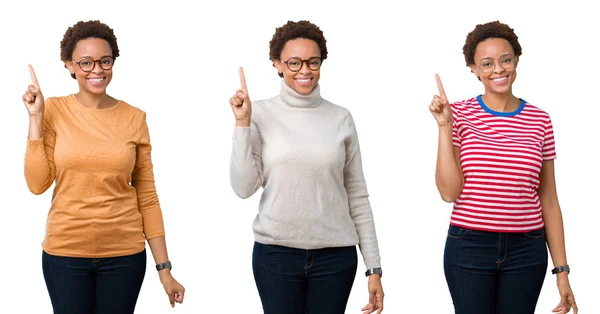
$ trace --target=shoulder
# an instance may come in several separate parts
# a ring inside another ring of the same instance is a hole
[[[454,102],[450,104],[451,111],[454,118],[457,122],[463,119],[467,120],[476,119],[477,116],[482,113],[483,110],[478,100],[478,96]]]
[[[521,114],[534,117],[540,119],[546,120],[550,120],[550,116],[549,113],[542,109],[524,100],[525,104],[522,111],[521,110]]]
[[[128,115],[130,115],[136,118],[136,120],[143,119],[147,118],[146,117],[146,112],[140,108],[132,105],[129,103],[123,100],[118,100],[118,104],[116,105],[120,106],[120,110],[124,113]]]
[[[147,115],[145,111],[138,107],[134,106],[127,102],[123,100],[119,100],[117,104],[118,108],[117,107],[119,118],[125,124],[137,127],[139,129],[148,129]]]
[[[274,105],[273,99],[277,97],[271,97],[273,98],[255,100],[251,102],[252,112],[252,116],[251,123],[256,126],[261,125],[266,122],[270,120],[268,117],[270,113],[269,112],[269,108],[273,108],[275,104]]]
[[[267,108],[270,104],[273,104],[278,101],[276,100],[280,97],[278,96],[274,96],[276,97],[267,98],[256,100],[255,100],[251,102],[253,111],[256,109],[261,110],[263,110]]]
[[[453,110],[461,111],[468,110],[474,108],[479,107],[477,96],[475,96],[470,98],[458,101],[456,101],[450,104],[450,105]]]
[[[51,111],[59,109],[66,106],[71,102],[74,102],[74,95],[70,95],[66,96],[55,96],[49,97],[45,99],[45,104],[44,104],[46,109],[50,109]]]
[[[326,112],[329,121],[336,121],[342,125],[350,129],[355,129],[356,127],[353,115],[349,109],[341,105],[335,104],[330,101],[323,99],[321,106]]]
[[[74,95],[70,95],[68,96],[55,96],[46,98],[44,102],[44,113],[46,119],[52,120],[56,117],[64,116],[69,114],[69,110],[67,110],[70,104],[75,101]]]
[[[345,119],[348,118],[352,118],[352,115],[349,109],[341,105],[335,104],[329,100],[323,99],[321,106],[333,114],[340,117]]]

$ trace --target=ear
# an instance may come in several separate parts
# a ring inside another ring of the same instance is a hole
[[[273,65],[277,70],[278,73],[281,74],[283,73],[283,65],[281,61],[279,60],[272,60],[273,64]]]
[[[475,75],[479,81],[481,81],[480,76],[481,75],[478,68],[477,69],[476,65],[472,64],[470,65],[469,66],[469,67],[471,71],[471,73],[475,74]]]
[[[70,61],[64,61],[65,65],[65,69],[66,67],[69,71],[71,75],[74,75],[75,71],[74,64]]]

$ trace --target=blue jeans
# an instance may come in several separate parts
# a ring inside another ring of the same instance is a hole
[[[525,233],[504,233],[480,231],[463,228],[456,226],[449,226],[444,255],[444,268],[446,279],[454,305],[455,314],[533,314],[546,274],[548,262],[548,256],[544,229]]]
[[[133,255],[107,258],[80,258],[56,256],[43,252],[42,257],[43,274],[55,314],[129,314],[133,313],[145,274],[146,266],[146,250]]]
[[[305,250],[273,245],[265,245],[255,242],[253,253],[253,266],[254,276],[265,314],[344,314],[347,303],[356,274],[357,266],[357,252],[355,246],[312,250]]]

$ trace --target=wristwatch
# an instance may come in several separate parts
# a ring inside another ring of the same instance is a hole
[[[367,276],[367,277],[371,275],[376,274],[380,275],[381,278],[382,276],[382,268],[374,268],[370,269],[365,272],[365,276]]]
[[[167,261],[167,262],[156,265],[157,272],[158,271],[159,271],[163,269],[168,268],[170,270],[172,269],[172,265],[170,261]]]
[[[570,267],[567,265],[563,266],[559,266],[553,269],[552,270],[552,274],[555,274],[566,271],[569,275],[570,271]]]

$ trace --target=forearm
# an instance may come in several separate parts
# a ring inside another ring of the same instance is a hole
[[[239,127],[250,127],[251,125],[251,119],[248,117],[243,117],[245,118],[236,119],[236,126]]]
[[[156,264],[160,264],[169,261],[167,252],[165,236],[160,236],[148,240],[148,243],[150,247],[154,260]]]
[[[249,127],[242,127],[236,126],[234,132],[230,168],[230,183],[235,193],[241,198],[247,198],[251,196],[259,189],[263,182],[262,177],[257,167],[253,151],[251,138],[253,130]]]
[[[169,260],[166,244],[165,236],[160,236],[147,240],[156,265],[163,263],[170,261]],[[159,275],[162,281],[163,277],[171,274],[170,268],[165,268],[159,271]]]
[[[362,171],[358,171],[359,175],[354,175],[358,172],[346,172],[347,179],[345,183],[348,200],[350,215],[355,227],[359,240],[359,247],[367,270],[368,269],[381,267],[381,263],[373,212],[370,205],[369,196],[364,179],[362,175]]]
[[[29,190],[33,193],[37,195],[41,194],[47,190],[52,184],[55,178],[55,171],[53,159],[54,143],[54,134],[47,125],[46,133],[44,130],[44,118],[43,113],[35,116],[30,116],[29,131],[27,145],[24,162],[24,171],[25,177]]]
[[[554,267],[568,265],[566,254],[564,235],[564,229],[562,215],[559,204],[554,204],[556,205],[543,207],[543,216],[546,233],[546,240]],[[568,275],[568,272],[561,272],[556,275],[558,279],[566,279]]]
[[[359,238],[359,246],[366,269],[381,267],[381,260],[373,217],[369,208],[369,213],[365,213],[357,217],[353,217],[354,222]]]
[[[35,141],[41,139],[43,136],[43,125],[44,115],[43,113],[39,113],[39,114],[32,116],[29,117],[29,128],[28,137],[30,141]]]
[[[452,141],[452,126],[439,126],[439,134],[437,160],[436,167],[436,184],[442,198],[445,202],[453,202],[461,193],[463,186],[463,179],[462,172],[459,161],[456,158]]]
[[[563,220],[561,210],[559,204],[543,205],[543,216],[546,233],[546,239],[554,267],[568,265],[567,261],[565,244]]]

